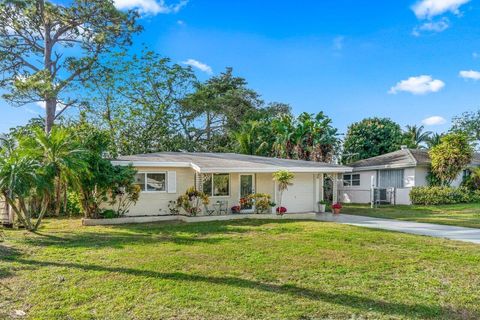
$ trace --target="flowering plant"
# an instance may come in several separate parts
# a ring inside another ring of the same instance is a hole
[[[283,207],[277,207],[276,210],[277,213],[282,215],[283,214],[287,212],[287,209],[286,208],[282,206]]]
[[[238,205],[234,205],[236,206],[231,207],[231,211],[234,213],[239,213],[241,209],[242,208]]]
[[[243,208],[251,208],[253,205],[253,200],[252,198],[247,196],[240,199],[240,207]]]
[[[338,203],[333,204],[332,207],[334,209],[342,209],[342,205],[341,204],[337,202]]]

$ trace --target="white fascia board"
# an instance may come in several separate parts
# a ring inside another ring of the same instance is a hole
[[[187,162],[165,162],[143,161],[121,161],[115,160],[110,162],[114,165],[125,166],[131,165],[135,167],[188,167],[192,167],[191,163]]]
[[[286,170],[295,173],[336,173],[351,172],[352,168],[347,167],[331,168],[327,167],[323,168],[321,167],[317,168],[295,167],[288,167],[266,168],[257,168],[251,167],[253,168],[207,168],[196,170],[200,173],[272,173],[276,172],[280,170]]]
[[[385,165],[377,166],[359,167],[355,167],[353,168],[353,172],[364,171],[378,170],[385,169],[399,169],[416,167],[416,165],[410,164],[397,164],[393,165]]]
[[[335,173],[352,172],[353,168],[349,167],[339,167],[335,168],[329,167],[320,167],[316,168],[308,167],[287,167],[247,168],[234,168],[236,167],[228,168],[222,167],[202,168],[195,164],[190,162],[165,162],[143,161],[130,161],[114,160],[110,162],[114,165],[126,166],[131,165],[135,167],[184,167],[191,168],[200,173],[272,173],[281,170],[287,170],[291,172],[306,173]]]

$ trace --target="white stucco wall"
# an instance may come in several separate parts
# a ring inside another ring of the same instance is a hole
[[[195,171],[190,168],[171,168],[159,167],[155,168],[147,167],[137,167],[138,172],[146,172],[150,173],[176,171],[176,193],[160,192],[141,192],[139,200],[135,205],[131,207],[127,216],[138,216],[161,215],[169,214],[168,207],[169,201],[174,201],[190,187],[194,186],[195,182]],[[312,212],[316,207],[316,203],[318,196],[315,192],[319,192],[315,187],[315,179],[316,175],[312,173],[294,173],[295,177],[293,183],[283,195],[282,205],[291,213]],[[273,180],[272,173],[255,173],[255,192],[260,193],[266,193],[271,195],[273,201],[277,200],[278,204],[279,194],[275,199],[275,184]],[[228,200],[228,208],[239,204],[239,178],[240,174],[236,173],[230,173],[230,192],[229,196],[221,197],[210,197],[210,203],[212,204],[218,200]]]
[[[416,167],[415,170],[415,186],[425,186],[428,184],[427,179],[428,171],[429,173],[429,168],[427,167]]]
[[[403,182],[404,188],[410,188],[414,186],[415,186],[416,180],[415,182],[416,171],[414,167],[410,168],[405,168],[403,171],[403,178],[404,176]]]
[[[136,168],[138,172],[149,172],[147,173],[176,171],[176,193],[160,192],[141,192],[139,200],[135,205],[131,207],[127,216],[136,216],[151,215],[168,214],[168,203],[177,199],[179,195],[184,193],[190,187],[194,186],[194,181],[195,173],[193,169],[189,168],[165,168],[140,167]]]
[[[366,171],[354,172],[351,174],[360,174],[360,186],[343,186],[343,175],[340,175],[339,183],[338,187],[339,193],[339,201],[345,203],[370,203],[371,186],[371,182],[372,176],[375,181],[376,179],[376,170]]]
[[[353,174],[360,174],[360,186],[350,186],[344,187],[342,181],[339,181],[339,190],[340,200],[345,203],[369,203],[371,200],[371,180],[373,176],[375,180],[377,176],[377,170],[371,170],[369,171],[363,171],[353,172]],[[403,179],[404,188],[400,188],[396,189],[395,200],[396,204],[411,204],[409,194],[412,187],[426,185],[426,176],[428,172],[428,168],[418,167],[414,167],[410,168],[404,168]]]

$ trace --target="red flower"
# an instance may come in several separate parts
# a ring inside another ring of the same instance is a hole
[[[342,209],[342,205],[338,202],[333,205],[332,206],[333,209]]]
[[[240,212],[241,209],[240,206],[236,205],[236,206],[231,207],[231,211],[236,213]]]
[[[283,214],[287,212],[287,209],[284,207],[277,207],[276,210],[277,213]]]

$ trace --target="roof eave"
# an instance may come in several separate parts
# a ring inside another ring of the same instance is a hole
[[[316,168],[300,167],[277,167],[257,168],[251,167],[253,168],[200,168],[200,170],[196,170],[200,173],[272,173],[276,172],[280,170],[287,170],[294,173],[337,173],[352,172],[353,169],[349,167],[320,167]]]
[[[353,172],[362,171],[378,170],[385,169],[399,169],[416,167],[417,165],[411,163],[409,164],[403,164],[383,165],[373,166],[357,167],[353,167]]]
[[[202,168],[195,164],[190,162],[169,162],[147,161],[116,160],[115,160],[110,162],[114,165],[126,166],[131,165],[135,167],[166,167],[187,168],[191,168],[200,173],[272,173],[281,170],[287,170],[291,172],[304,173],[337,173],[350,172],[354,169],[350,167],[341,166],[335,167],[283,167],[279,166],[258,168],[260,167],[243,168],[233,167],[232,168],[216,167]]]

